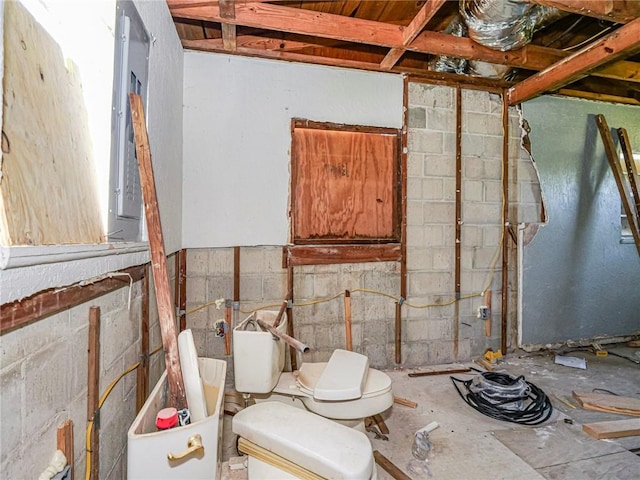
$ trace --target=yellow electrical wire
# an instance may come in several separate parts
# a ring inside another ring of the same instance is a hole
[[[132,365],[123,372],[109,385],[100,398],[94,415],[88,422],[86,432],[86,460],[85,479],[90,480],[91,472],[91,436],[96,412],[100,411],[102,406],[113,389],[122,378],[136,369],[141,365],[141,362],[137,362]],[[152,350],[149,355],[153,355],[162,349],[162,344]]]

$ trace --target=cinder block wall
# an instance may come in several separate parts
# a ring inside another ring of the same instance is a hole
[[[125,287],[60,313],[37,321],[0,337],[0,422],[1,426],[0,453],[0,470],[3,478],[12,479],[38,478],[56,449],[56,434],[58,426],[70,418],[74,425],[74,456],[75,478],[84,478],[87,413],[88,322],[90,306],[99,306],[101,311],[100,334],[100,395],[110,383],[127,368],[140,360],[141,282],[135,282],[131,294],[131,308],[128,310],[129,287]],[[100,478],[118,480],[126,477],[126,433],[136,415],[136,371],[121,380],[108,397],[101,411],[100,426]],[[150,349],[160,345],[161,339],[153,283],[150,281]],[[150,367],[150,389],[154,385],[164,369],[164,355],[160,352],[152,357]]]
[[[502,193],[502,128],[501,97],[486,92],[463,90],[462,194],[461,295],[480,294],[488,286],[493,292],[492,336],[485,337],[484,322],[477,318],[477,307],[485,303],[482,296],[461,300],[459,304],[459,354],[454,354],[454,305],[440,306],[454,299],[455,184],[455,88],[410,83],[409,106],[407,181],[407,303],[403,306],[402,365],[409,366],[467,360],[483,353],[488,348],[500,348]],[[387,296],[358,290],[371,290],[393,296],[400,294],[400,264],[395,262],[295,267],[294,272],[295,304],[294,327],[296,336],[313,350],[302,360],[325,361],[334,349],[345,347],[344,300],[342,296],[326,302],[320,301],[347,290],[352,290],[353,349],[368,355],[373,366],[390,369],[396,365],[394,342],[395,301]],[[278,308],[287,291],[286,270],[282,268],[282,246],[241,247],[241,311],[237,318],[242,319],[253,309],[265,305]],[[187,287],[188,311],[220,298],[233,298],[233,248],[188,250]],[[540,204],[537,177],[527,152],[520,148],[521,132],[518,110],[510,109],[510,222],[538,221]],[[186,316],[188,326],[198,330],[196,337],[200,355],[224,358],[224,340],[213,336],[213,321],[224,316],[224,311],[210,307]],[[510,277],[509,302],[514,305],[516,288],[514,269]],[[510,307],[511,323],[515,323],[515,309]],[[441,305],[422,308],[411,307],[434,304]]]

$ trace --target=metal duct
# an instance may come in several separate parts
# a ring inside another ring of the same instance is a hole
[[[565,13],[557,9],[523,2],[518,0],[461,0],[459,8],[460,13],[467,26],[470,38],[483,46],[502,51],[518,49],[530,42],[535,31],[562,17]]]
[[[445,56],[439,56],[429,62],[429,68],[434,71],[443,72],[452,72],[460,74],[463,74],[467,72],[467,60],[461,58]],[[459,15],[457,15],[451,22],[443,32],[458,37],[467,37],[468,35],[467,28]]]
[[[517,49],[531,42],[533,33],[568,14],[555,8],[537,5],[517,0],[460,0],[459,8],[460,16],[456,17],[444,32],[459,36],[467,36],[482,45],[500,51],[504,51]],[[438,57],[430,63],[432,70],[486,76],[500,79],[509,68],[478,61],[472,61],[468,62],[448,57]],[[461,71],[462,62],[464,62],[464,70]],[[463,33],[457,35],[458,30]]]

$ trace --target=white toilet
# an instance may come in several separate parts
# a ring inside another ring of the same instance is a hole
[[[258,403],[263,400],[283,400],[295,404],[298,399],[306,409],[319,415],[363,430],[364,419],[383,412],[394,404],[390,377],[383,372],[370,368],[368,358],[360,354],[344,350],[335,350],[328,362],[302,364],[298,372],[284,372],[286,348],[285,343],[256,326],[255,317],[273,326],[277,311],[259,310],[233,329],[235,387],[238,392],[253,395]],[[286,334],[287,322],[285,317],[276,330]]]
[[[232,431],[239,436],[238,449],[248,455],[248,480],[331,479],[376,480],[377,472],[370,441],[364,433],[364,418],[380,413],[390,407],[393,402],[390,377],[381,372],[370,368],[367,356],[343,350],[336,350],[328,362],[318,363],[304,363],[296,373],[284,372],[286,347],[283,341],[260,329],[255,320],[259,319],[272,326],[278,313],[260,309],[233,329],[235,387],[238,392],[249,394],[256,399],[256,404],[245,408],[235,415],[232,422]],[[287,333],[286,318],[277,328],[279,333]]]

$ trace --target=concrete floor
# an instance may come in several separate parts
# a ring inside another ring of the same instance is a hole
[[[640,397],[640,365],[615,356],[597,357],[587,351],[569,351],[565,354],[587,359],[587,369],[583,370],[554,364],[554,356],[548,353],[508,355],[495,371],[505,371],[513,375],[522,375],[543,390],[551,398],[555,414],[544,425],[536,427],[521,427],[515,424],[494,420],[475,411],[459,397],[448,375],[412,378],[407,376],[408,372],[461,368],[462,364],[389,371],[395,396],[414,401],[419,405],[415,409],[396,404],[382,415],[390,431],[388,442],[369,434],[373,448],[379,451],[408,475],[407,464],[412,459],[411,448],[414,431],[436,420],[440,426],[429,435],[432,445],[428,460],[431,478],[439,480],[557,479],[604,480],[636,480],[640,478],[640,457],[629,450],[640,450],[640,436],[611,440],[596,440],[581,431],[583,423],[631,418],[627,416],[581,409],[572,397],[572,391],[590,392],[595,388],[605,389],[624,396]],[[231,417],[225,416],[223,479],[246,480],[246,470],[229,470],[228,459],[236,456],[234,435],[230,431]],[[609,350],[639,360],[635,353],[639,350],[618,346]],[[378,466],[378,476],[382,480],[393,478]],[[428,473],[410,475],[413,479],[429,478]],[[468,374],[456,374],[458,378],[470,378]],[[479,367],[469,362],[466,366]]]

